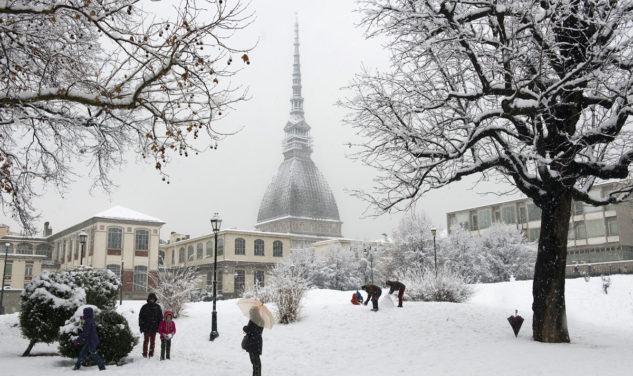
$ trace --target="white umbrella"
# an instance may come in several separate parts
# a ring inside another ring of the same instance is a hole
[[[241,311],[248,319],[252,321],[257,325],[263,328],[272,329],[274,323],[274,319],[272,314],[266,306],[261,302],[255,299],[247,298],[242,298],[237,301],[237,304]]]

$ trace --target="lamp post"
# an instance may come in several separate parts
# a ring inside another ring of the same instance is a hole
[[[434,252],[434,256],[435,274],[436,279],[437,277],[437,263],[436,244],[436,231],[437,231],[435,227],[434,227],[430,229],[433,236]]]
[[[10,246],[10,243],[5,243],[5,255],[3,268],[2,281],[0,284],[0,315],[3,315],[5,312],[3,304],[4,286],[4,282],[6,270],[7,262],[8,251]]]
[[[216,309],[217,287],[217,254],[218,233],[220,230],[222,220],[220,218],[218,213],[216,211],[210,221],[214,234],[214,238],[215,242],[214,247],[214,264],[213,287],[213,300],[212,321],[211,326],[210,341],[212,341],[219,336],[217,329],[217,314]]]
[[[83,263],[83,258],[85,250],[85,246],[87,237],[87,233],[83,230],[79,233],[78,237],[81,245],[80,264],[81,266]]]

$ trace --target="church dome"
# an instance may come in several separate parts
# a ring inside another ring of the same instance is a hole
[[[259,223],[270,220],[289,216],[294,217],[300,217],[324,220],[340,220],[338,209],[335,199],[326,180],[311,159],[297,158],[290,158],[283,161],[272,181],[268,187],[260,205],[257,222]]]

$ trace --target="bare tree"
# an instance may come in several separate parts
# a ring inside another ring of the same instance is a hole
[[[168,268],[164,266],[160,266],[157,274],[150,274],[150,278],[154,287],[153,292],[157,295],[158,301],[162,306],[163,310],[167,310],[172,311],[174,317],[178,317],[185,303],[189,301],[192,294],[196,288],[200,279],[198,272],[196,267],[187,266],[183,267]]]
[[[535,1],[522,0],[440,1],[372,0],[363,2],[364,22],[369,37],[384,36],[392,56],[392,70],[386,73],[363,73],[350,85],[355,92],[345,104],[353,111],[349,121],[366,140],[359,147],[357,157],[383,172],[374,192],[360,193],[383,212],[408,206],[427,191],[440,188],[471,175],[486,179],[507,180],[531,199],[543,211],[533,287],[533,339],[545,342],[569,342],[564,294],[567,237],[572,200],[599,206],[619,202],[629,196],[633,186],[629,180],[606,196],[592,194],[591,189],[599,181],[627,178],[633,156],[633,141],[628,117],[633,109],[629,101],[633,92],[631,69],[633,65],[632,30],[633,4],[629,1],[549,0]]]
[[[78,161],[88,166],[94,186],[109,191],[114,185],[109,177],[112,168],[124,163],[124,153],[132,151],[152,162],[148,164],[157,169],[162,180],[169,182],[164,168],[170,156],[184,156],[217,147],[217,142],[228,133],[215,130],[213,124],[236,102],[245,99],[245,90],[232,86],[229,78],[250,61],[246,50],[229,46],[228,39],[251,22],[252,16],[241,1],[182,0],[167,19],[161,20],[142,8],[139,0],[2,0],[0,4],[0,162],[0,204],[27,230],[32,230],[37,215],[31,200],[49,186],[63,193],[76,173],[73,168]]]

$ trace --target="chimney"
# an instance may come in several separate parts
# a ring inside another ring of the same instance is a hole
[[[51,235],[52,235],[52,227],[49,226],[49,222],[48,221],[44,223],[43,237],[47,237]]]

